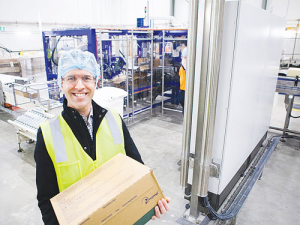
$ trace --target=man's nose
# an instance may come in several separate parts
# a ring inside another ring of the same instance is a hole
[[[85,87],[81,78],[79,78],[77,79],[77,83],[75,87],[75,88],[80,89],[86,88]]]

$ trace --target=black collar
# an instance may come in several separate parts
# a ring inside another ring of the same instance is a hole
[[[108,110],[102,107],[92,100],[93,112],[93,118],[103,118],[105,115],[107,111]],[[67,99],[65,97],[63,104],[63,108],[66,113],[71,116],[75,114],[75,115],[79,115],[78,111],[73,108],[69,107],[67,103]]]

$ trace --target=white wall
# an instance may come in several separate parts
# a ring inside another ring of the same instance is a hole
[[[133,26],[136,25],[136,18],[145,16],[144,11],[144,7],[147,6],[147,0],[81,0],[29,0],[25,1],[21,0],[10,0],[12,1],[1,0],[1,8],[3,9],[0,15],[0,21],[29,22],[38,22],[38,11],[40,10],[42,23],[61,23],[99,25],[107,25],[111,24],[115,26],[118,25],[122,26],[127,25]],[[171,0],[149,0],[150,16],[170,16],[170,10]]]
[[[290,20],[300,19],[300,1],[298,0],[290,0],[289,3],[287,14],[287,19]]]
[[[263,0],[243,0],[241,1],[246,2],[258,8],[262,8],[262,6]]]
[[[6,31],[0,33],[0,43],[9,49],[16,50],[31,50],[42,49],[41,30],[50,30],[57,27],[72,27],[81,25],[85,25],[95,27],[108,27],[131,28],[136,27],[136,19],[144,17],[144,7],[147,6],[147,0],[53,0],[1,0],[1,5],[0,26],[5,26]],[[267,0],[267,10],[272,10],[273,14],[292,20],[300,19],[300,0]],[[149,8],[150,16],[163,17],[167,17],[171,16],[171,10],[172,0],[149,0]],[[174,24],[187,27],[189,11],[189,0],[175,0],[174,11]],[[257,7],[262,7],[263,0],[241,0]],[[157,20],[154,24],[162,24],[167,21],[161,21]],[[41,27],[37,24],[41,21]],[[23,24],[25,23],[33,23],[31,24]]]
[[[145,16],[144,7],[147,6],[147,0],[59,0],[1,0],[0,26],[4,26],[6,30],[0,33],[0,44],[12,50],[35,50],[42,49],[42,39],[41,30],[46,31],[59,27],[73,27],[78,26],[105,27],[132,28],[136,27],[137,18],[142,18]],[[171,15],[171,0],[149,0],[149,8],[150,16],[154,16],[167,17]],[[41,21],[41,27],[38,26]]]
[[[181,23],[187,24],[188,23],[188,19],[189,3],[185,0],[175,0],[174,12],[174,16],[176,20],[176,22]]]
[[[175,0],[175,10],[174,15],[177,23],[181,23],[185,24],[188,23],[189,7],[189,1],[191,0]],[[263,0],[240,0],[246,2],[259,8],[261,8]],[[225,0],[228,1],[240,1],[238,0]],[[200,2],[204,2],[204,0],[200,0]]]
[[[274,14],[284,18],[286,18],[287,14],[288,7],[289,3],[289,0],[268,0],[267,5],[267,10],[273,13]]]
[[[267,5],[267,10],[271,11],[274,14],[282,17],[287,19],[288,20],[293,20],[300,19],[300,1],[298,0],[268,0]]]
[[[295,20],[300,19],[300,1],[298,0],[268,0],[267,9],[268,10],[274,14],[284,18],[286,19],[286,27],[292,27],[296,28],[298,21]],[[282,59],[285,60],[294,59],[298,59],[298,63],[299,62],[300,56],[299,57],[300,51],[300,47],[299,40],[298,38],[295,46],[295,43],[296,31],[294,30],[286,30],[285,33],[285,37],[283,43],[282,54]]]

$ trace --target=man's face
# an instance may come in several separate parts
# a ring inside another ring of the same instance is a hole
[[[91,73],[85,70],[77,69],[75,69],[70,71],[62,77],[62,89],[68,101],[68,106],[73,108],[83,115],[87,114],[87,116],[90,111],[91,105],[91,100],[93,97],[96,86],[96,82],[95,79],[90,80],[86,79],[90,76],[94,77],[95,78]],[[84,80],[81,79],[83,78]]]

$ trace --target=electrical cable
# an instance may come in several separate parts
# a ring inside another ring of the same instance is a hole
[[[295,119],[300,118],[300,116],[293,116],[290,114],[289,116],[293,118],[297,118]]]
[[[56,43],[52,51],[51,60],[54,64],[54,65],[58,66],[58,62],[57,64],[54,60],[54,52],[57,48],[57,46],[60,40],[63,36],[61,36]]]
[[[0,46],[0,48],[4,50],[9,53],[13,52],[12,51],[4,47]]]
[[[33,51],[40,51],[38,50],[10,50],[4,46],[5,45],[0,44],[0,49],[2,49],[9,53],[18,52]]]
[[[244,186],[248,179],[252,174],[251,172],[247,172],[243,177],[242,181],[240,183],[228,201],[225,205],[223,209],[222,208],[222,212],[226,212],[230,206],[230,205],[234,200]],[[263,148],[263,150],[258,153],[258,157],[256,157],[253,161],[255,162],[251,164],[253,165],[256,165],[261,158],[267,147],[269,147],[271,140],[276,137],[283,138],[287,137],[286,136],[282,136],[278,135],[280,136],[273,136],[270,138],[269,138],[268,142]]]
[[[274,136],[269,139],[267,146],[269,146],[269,148],[266,153],[265,151],[265,147],[261,154],[263,154],[260,159],[258,163],[253,169],[249,171],[250,173],[249,177],[251,177],[246,183],[242,189],[239,193],[239,194],[234,200],[230,206],[229,209],[222,213],[218,213],[212,208],[210,204],[207,196],[202,198],[203,200],[204,205],[208,210],[214,219],[227,220],[231,219],[237,215],[249,194],[256,181],[261,173],[262,170],[264,166],[268,160],[280,139],[281,136]],[[271,140],[274,139],[273,141]]]

